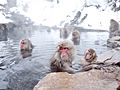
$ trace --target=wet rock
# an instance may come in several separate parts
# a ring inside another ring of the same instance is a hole
[[[115,48],[120,47],[120,36],[115,36],[107,40],[108,46],[112,48]]]
[[[116,48],[120,46],[120,26],[118,22],[113,19],[111,19],[110,21],[109,34],[110,32],[109,37],[109,39],[107,41],[107,46],[112,48]]]
[[[41,80],[39,82],[34,88],[33,90],[108,90],[106,89],[111,90],[116,90],[116,89],[118,86],[117,81],[114,79],[115,77],[116,76],[111,73],[108,74],[102,71],[97,70],[93,70],[91,71],[85,72],[73,74],[69,74],[64,72],[57,73],[53,73],[49,74]]]
[[[109,29],[110,33],[109,37],[111,38],[115,36],[120,36],[119,24],[116,20],[112,19],[110,21],[110,25]]]
[[[103,61],[107,60],[111,60],[114,56],[115,55],[118,53],[120,53],[114,49],[113,49],[111,50],[110,50],[98,55],[97,61],[103,62]]]

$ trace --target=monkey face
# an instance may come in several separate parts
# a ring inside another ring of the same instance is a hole
[[[85,57],[84,57],[87,62],[91,62],[94,61],[97,56],[96,55],[95,51],[93,49],[89,49],[85,51]]]
[[[76,32],[73,32],[72,35],[75,36],[76,36]]]
[[[78,38],[79,34],[77,32],[73,32],[72,34],[73,38]]]
[[[26,49],[26,44],[28,43],[24,40],[21,40],[20,45],[20,49]]]
[[[67,47],[60,47],[59,51],[60,53],[60,58],[63,60],[68,60],[69,58],[69,48]]]

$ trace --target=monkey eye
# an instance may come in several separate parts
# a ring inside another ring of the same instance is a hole
[[[60,50],[69,50],[69,48],[67,47],[60,47],[59,51]]]
[[[93,55],[91,53],[88,55]]]
[[[21,42],[21,44],[25,44],[25,42]]]

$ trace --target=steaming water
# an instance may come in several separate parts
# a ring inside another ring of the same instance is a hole
[[[53,30],[42,28],[44,29],[40,28],[42,29],[37,29],[33,31],[34,30],[28,31],[29,30],[23,31],[18,30],[20,31],[15,32],[10,32],[9,36],[7,37],[9,38],[8,41],[1,41],[0,44],[0,56],[0,61],[8,62],[4,64],[9,64],[13,62],[14,60],[19,58],[20,60],[19,43],[20,39],[26,37],[30,39],[34,46],[34,48],[32,54],[31,59],[33,59],[37,57],[37,59],[42,59],[41,62],[43,65],[48,64],[49,60],[54,52],[58,42],[62,40],[61,38],[60,40],[60,34],[59,30]],[[108,38],[109,33],[107,32],[81,32],[80,35],[80,44],[75,46],[76,50],[76,59],[80,60],[79,56],[83,55],[86,48],[92,48],[96,50],[97,54],[99,54],[103,52],[108,50],[109,49],[105,46]],[[69,36],[69,40],[71,40],[71,36]]]
[[[0,76],[0,80],[2,83],[7,76],[9,79],[8,78],[9,87],[13,89],[14,90],[21,90],[22,86],[24,89],[22,90],[32,90],[32,88],[36,83],[33,83],[34,80],[37,76],[37,81],[39,81],[39,79],[43,78],[45,74],[49,72],[49,63],[50,59],[54,53],[57,45],[62,39],[60,38],[60,34],[59,30],[54,30],[49,28],[43,27],[36,28],[34,27],[30,28],[18,29],[13,30],[8,33],[8,41],[1,41],[0,44],[0,69],[1,73]],[[90,32],[86,31],[88,32],[80,32],[80,43],[79,45],[75,45],[76,50],[75,63],[79,61],[81,57],[84,53],[85,49],[90,48],[92,48],[96,50],[97,54],[99,54],[103,52],[108,50],[108,48],[106,46],[106,42],[108,38],[109,33],[107,32]],[[21,53],[20,55],[19,43],[22,38],[29,38],[34,46],[32,53],[32,56],[26,58],[22,58]],[[31,86],[30,88],[24,86],[29,79],[31,79],[31,82],[27,83],[28,84]],[[21,83],[16,82],[20,80],[23,82],[24,80],[24,83]],[[69,35],[68,40],[71,40],[71,35]],[[1,67],[4,66],[5,70],[2,70]],[[12,71],[13,75],[8,73]],[[13,72],[17,72],[19,74],[14,74]],[[24,77],[30,77],[28,78],[24,79],[26,78]],[[21,78],[23,78],[23,81],[22,80]],[[11,75],[10,79],[9,77]],[[34,77],[31,76],[33,75]],[[17,79],[14,79],[15,78]]]
[[[36,30],[33,31],[33,30],[25,32],[23,31],[17,31],[17,33],[15,32],[10,32],[9,36],[7,37],[9,38],[8,41],[1,41],[0,44],[0,57],[3,57],[0,59],[6,61],[11,61],[11,60],[20,56],[19,47],[19,43],[20,39],[26,37],[30,39],[34,46],[34,48],[32,54],[32,58],[38,57],[36,58],[42,59],[41,63],[45,63],[49,61],[50,58],[54,52],[58,42],[59,42],[63,39],[60,39],[60,34],[59,30],[53,30],[39,29],[41,30],[36,29]],[[106,46],[106,42],[108,38],[109,33],[107,32],[81,32],[80,35],[80,45],[75,45],[77,53],[76,51],[77,56],[75,57],[83,55],[86,48],[92,48],[96,50],[97,54],[99,54],[103,52],[108,50],[108,48]],[[69,40],[71,40],[71,36],[70,35]],[[23,32],[22,34],[19,32]],[[44,58],[45,62],[43,60]]]

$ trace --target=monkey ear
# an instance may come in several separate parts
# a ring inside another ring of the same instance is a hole
[[[57,49],[58,52],[60,48],[60,45],[59,45],[56,47]]]

